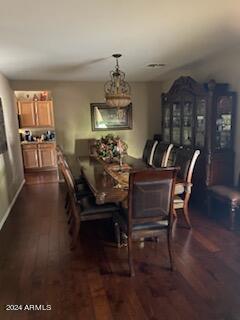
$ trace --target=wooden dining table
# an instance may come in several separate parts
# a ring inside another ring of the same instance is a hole
[[[97,157],[90,156],[86,157],[80,157],[78,158],[81,168],[81,172],[88,184],[92,192],[95,197],[97,204],[112,203],[121,203],[125,208],[127,205],[128,187],[128,183],[129,175],[131,171],[139,170],[143,170],[150,167],[141,159],[138,159],[128,155],[123,158],[123,165],[121,166],[117,163],[109,163]],[[177,178],[175,189],[175,194],[183,193],[187,188],[191,187],[190,184]]]
[[[141,159],[137,159],[128,155],[123,158],[123,165],[121,166],[117,163],[108,163],[104,161],[99,158],[90,156],[88,157],[80,157],[78,158],[80,165],[82,174],[86,180],[96,199],[96,203],[100,204],[116,202],[116,203],[123,202],[127,199],[128,191],[128,183],[129,173],[133,170],[140,170],[148,167]]]

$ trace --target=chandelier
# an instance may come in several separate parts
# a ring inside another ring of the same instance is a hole
[[[112,70],[110,73],[111,80],[110,80],[106,82],[104,87],[106,103],[109,107],[125,107],[130,104],[131,100],[130,93],[131,89],[129,84],[125,81],[125,73],[120,70],[119,68],[118,59],[123,55],[119,54],[113,54],[112,56],[116,59],[116,63],[115,70]]]

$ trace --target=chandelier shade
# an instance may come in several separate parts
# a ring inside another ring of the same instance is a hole
[[[125,107],[129,105],[131,101],[131,90],[130,86],[125,80],[125,73],[119,69],[118,58],[120,58],[122,54],[113,54],[113,56],[116,60],[116,64],[115,69],[110,72],[110,80],[106,82],[104,87],[106,103],[109,107]]]

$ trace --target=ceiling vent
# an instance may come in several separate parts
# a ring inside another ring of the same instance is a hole
[[[164,63],[150,63],[152,64],[148,64],[147,67],[154,68],[158,68],[166,66]]]

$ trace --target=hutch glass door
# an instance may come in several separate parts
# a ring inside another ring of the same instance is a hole
[[[193,127],[193,103],[190,101],[184,101],[183,108],[183,117],[182,136],[182,144],[185,145],[191,145],[192,143],[192,139],[193,133],[192,135]]]
[[[170,130],[171,124],[170,122],[171,118],[171,114],[170,105],[168,104],[166,104],[164,108],[163,125],[163,137],[164,141],[170,143]]]
[[[204,98],[199,98],[197,99],[196,114],[196,118],[195,137],[195,145],[198,147],[203,148],[205,144],[205,140],[206,124],[206,105],[207,107],[206,99]]]
[[[180,103],[173,103],[172,116],[172,143],[175,144],[180,144],[181,142],[181,108]]]
[[[232,143],[231,139],[232,127],[232,96],[219,96],[217,100],[216,121],[216,149],[225,149],[230,148]]]

